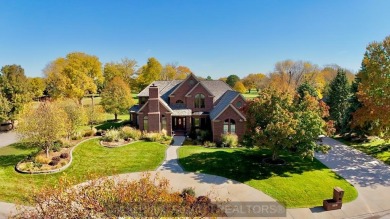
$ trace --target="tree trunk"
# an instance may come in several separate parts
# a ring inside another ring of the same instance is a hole
[[[46,153],[46,157],[48,158],[49,156],[49,147],[47,145],[45,149]]]
[[[115,121],[117,121],[117,113],[113,114],[115,115]]]
[[[275,161],[278,157],[278,155],[277,150],[273,150],[272,157],[272,161]]]

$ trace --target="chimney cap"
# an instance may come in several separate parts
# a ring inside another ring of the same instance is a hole
[[[157,87],[154,83],[150,86],[153,87]]]

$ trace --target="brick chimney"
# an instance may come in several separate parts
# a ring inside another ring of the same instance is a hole
[[[149,88],[149,100],[148,98],[149,105],[149,111],[148,115],[149,121],[149,132],[160,132],[161,128],[160,125],[160,119],[159,100],[159,91],[158,87],[154,84],[152,84]]]

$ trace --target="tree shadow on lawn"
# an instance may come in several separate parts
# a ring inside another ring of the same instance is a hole
[[[0,167],[2,168],[6,168],[10,166],[15,166],[17,163],[25,158],[26,158],[27,155],[23,154],[19,155],[4,155],[0,156]]]
[[[193,172],[206,173],[221,176],[243,182],[251,180],[260,180],[270,178],[271,176],[290,177],[292,176],[289,174],[301,174],[306,171],[311,171],[315,170],[328,169],[323,164],[316,160],[304,159],[295,156],[283,154],[279,157],[286,161],[286,165],[272,165],[264,164],[262,160],[271,156],[271,152],[264,150],[251,150],[239,150],[232,152],[221,151],[196,153],[184,158],[180,158],[179,161],[180,165],[187,171]]]
[[[121,120],[117,119],[119,120],[108,120],[105,122],[95,127],[95,128],[99,130],[103,130],[116,129],[124,126],[130,123],[129,122],[128,120]]]

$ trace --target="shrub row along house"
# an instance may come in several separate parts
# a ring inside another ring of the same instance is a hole
[[[198,130],[206,130],[210,132],[212,140],[216,142],[221,141],[221,135],[225,133],[235,133],[241,139],[245,131],[245,124],[246,118],[242,110],[246,103],[245,99],[240,93],[233,91],[229,85],[222,81],[216,80],[200,80],[192,73],[184,80],[162,81],[155,81],[148,86],[138,94],[139,104],[130,108],[130,119],[132,124],[142,130],[150,132],[159,132],[165,129],[169,135],[180,135],[194,133]]]

